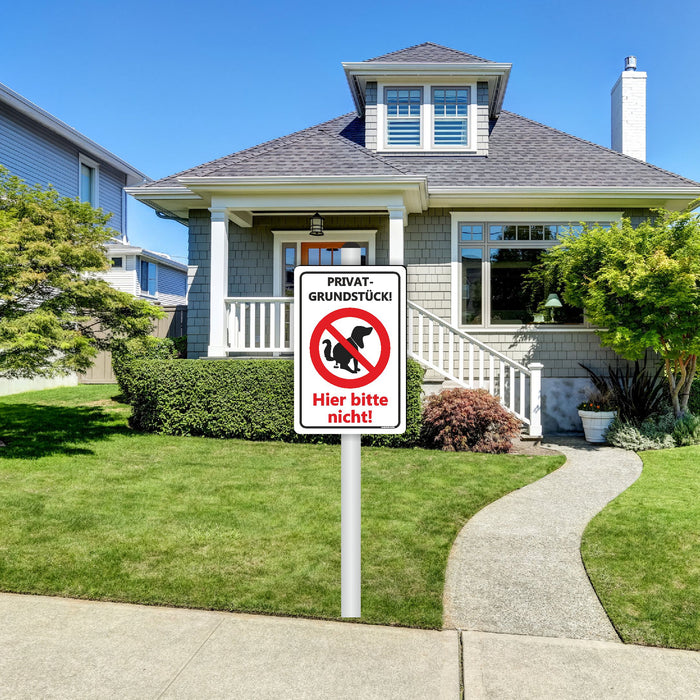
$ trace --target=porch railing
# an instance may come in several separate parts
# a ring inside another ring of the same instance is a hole
[[[407,313],[407,351],[409,356],[446,379],[466,388],[482,388],[500,399],[501,404],[525,424],[533,436],[541,436],[541,364],[535,363],[525,367],[414,303],[409,301]],[[290,354],[293,350],[293,299],[289,297],[235,297],[226,299],[228,342],[229,352],[244,354]]]
[[[235,297],[226,299],[228,346],[230,352],[253,354],[291,353],[293,348],[293,297]]]
[[[467,388],[482,388],[500,399],[502,405],[528,426],[531,436],[541,436],[541,372],[543,365],[534,363],[527,367],[518,363],[414,303],[408,301],[407,332],[408,354],[421,364],[460,386]]]

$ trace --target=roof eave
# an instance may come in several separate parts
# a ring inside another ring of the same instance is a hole
[[[641,208],[665,208],[671,210],[683,210],[700,196],[700,188],[688,186],[670,188],[666,187],[519,187],[429,187],[429,207],[440,207],[463,206],[467,207],[483,206],[528,208],[574,206]]]
[[[6,86],[0,83],[0,102],[7,104],[18,112],[32,119],[51,131],[59,135],[77,146],[79,150],[87,155],[105,163],[126,175],[126,185],[131,186],[151,181],[149,177],[106,149],[49,113]]]
[[[358,115],[363,116],[365,111],[364,84],[371,79],[413,76],[424,78],[437,78],[456,75],[471,78],[484,78],[493,85],[493,95],[489,94],[490,114],[492,118],[497,117],[500,112],[512,65],[511,63],[497,63],[493,62],[477,63],[441,63],[343,62],[342,65],[345,72]]]

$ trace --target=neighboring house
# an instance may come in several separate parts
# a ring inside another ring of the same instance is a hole
[[[151,251],[122,242],[117,242],[107,245],[107,251],[112,263],[111,269],[100,275],[114,287],[162,306],[179,306],[187,304],[187,265],[175,261],[165,254]]]
[[[7,87],[0,83],[0,164],[30,185],[52,186],[63,196],[74,198],[78,197],[112,215],[108,224],[124,237],[127,233],[125,187],[147,182],[148,177],[101,146]]]
[[[86,201],[110,214],[109,224],[118,234],[117,239],[127,241],[126,200],[125,187],[141,184],[149,180],[145,175],[101,146],[7,87],[0,83],[0,164],[30,185],[53,186],[61,195]],[[125,266],[138,264],[131,288],[124,290],[164,305],[181,305],[186,303],[186,266],[171,260],[163,254],[155,254],[120,242],[119,251],[124,250]],[[78,377],[72,375],[54,380],[0,380],[0,394],[13,393],[34,388],[77,383]],[[100,368],[97,377],[111,378],[110,357],[102,353],[95,364]],[[148,276],[144,286],[141,281],[142,268]],[[115,268],[104,275],[110,282]]]
[[[356,111],[146,185],[129,188],[129,193],[166,215],[189,219],[190,282],[188,356],[220,358],[290,351],[292,271],[297,264],[337,264],[342,243],[358,242],[366,264],[404,264],[408,270],[408,352],[430,369],[428,380],[486,387],[530,427],[530,432],[579,430],[575,404],[588,381],[579,361],[601,369],[618,358],[602,347],[592,328],[571,308],[543,308],[545,298],[534,304],[523,288],[523,275],[564,228],[584,222],[611,223],[626,216],[639,223],[654,206],[678,210],[700,195],[700,184],[643,162],[645,74],[628,69],[613,90],[613,143],[632,158],[501,109],[511,67],[428,42],[361,62],[343,63]],[[318,211],[323,217],[323,237],[310,236],[310,219]],[[310,93],[323,96],[322,85]]]

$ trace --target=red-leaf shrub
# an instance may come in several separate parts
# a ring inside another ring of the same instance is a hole
[[[511,447],[511,439],[520,433],[521,423],[501,405],[499,400],[483,389],[449,389],[428,397],[424,405],[423,416],[422,438],[425,446],[450,451],[467,451],[493,453],[507,453]]]

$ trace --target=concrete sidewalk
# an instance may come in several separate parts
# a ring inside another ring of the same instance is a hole
[[[463,680],[464,698],[610,698],[663,698],[667,700],[700,698],[700,653],[627,646],[616,643],[463,632],[463,673],[460,669],[460,637],[458,631],[426,631],[335,622],[126,605],[0,593],[0,698],[139,698],[311,698],[459,700]]]

